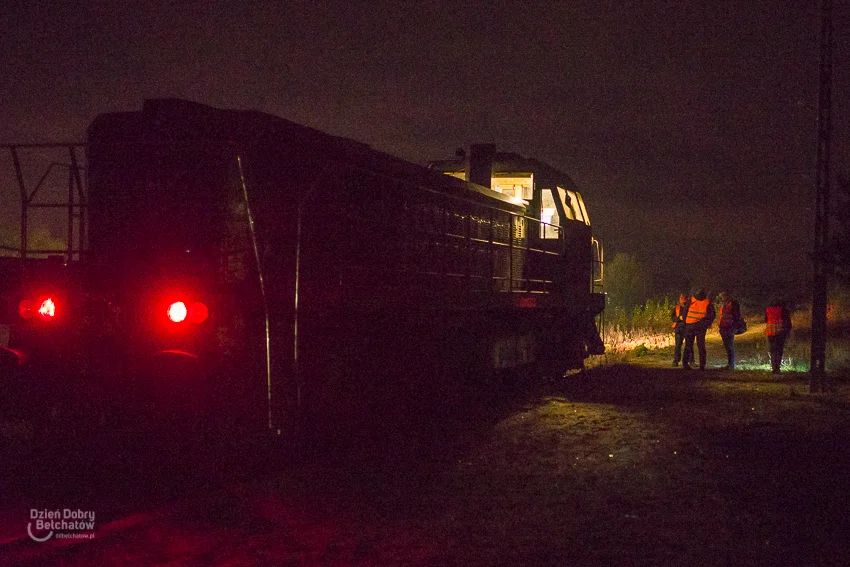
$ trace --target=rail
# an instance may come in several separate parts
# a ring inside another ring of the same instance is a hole
[[[420,182],[401,181],[406,190],[424,192],[438,197],[440,202],[456,202],[465,213],[459,216],[461,230],[422,225],[421,218],[412,229],[447,254],[451,249],[461,261],[451,265],[445,257],[437,267],[419,268],[418,272],[423,275],[478,283],[479,288],[486,279],[500,291],[511,293],[551,293],[556,275],[551,271],[559,264],[537,259],[562,255],[566,245],[562,227],[458,195],[451,195]],[[19,247],[15,247],[0,243],[0,252],[15,253],[22,261],[33,256],[62,255],[66,263],[83,258],[87,247],[87,211],[86,168],[80,163],[84,145],[76,143],[51,143],[47,144],[0,144],[11,158],[21,203]],[[65,210],[67,214],[65,246],[31,247],[31,212],[38,210]],[[598,240],[591,239],[593,269],[589,284],[593,293],[602,293],[603,268],[602,247]],[[40,172],[21,159],[32,153],[40,157],[42,170],[35,184],[27,184],[27,178]],[[66,172],[64,189],[57,191],[56,177],[59,172]],[[48,184],[52,192],[53,201],[39,199]],[[555,237],[542,239],[531,236],[544,232]],[[55,197],[62,191],[68,196],[60,203]],[[56,161],[56,156],[64,152],[67,161]],[[443,213],[448,214],[449,207],[443,207]],[[375,172],[363,172],[373,176]]]

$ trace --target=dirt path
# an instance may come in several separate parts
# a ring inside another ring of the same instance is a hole
[[[765,323],[749,323],[747,332],[735,337],[736,363],[739,369],[758,370],[769,370],[769,355],[767,339],[764,333]],[[707,368],[719,368],[727,364],[727,357],[717,328],[715,325],[706,336],[707,354]],[[645,357],[628,357],[629,361],[643,366],[658,367],[671,367],[673,348],[669,347],[648,352]],[[792,349],[789,342],[788,354],[799,356],[799,349]],[[790,368],[790,360],[785,365],[786,369]]]

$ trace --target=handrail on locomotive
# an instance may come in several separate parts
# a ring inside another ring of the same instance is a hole
[[[17,248],[0,243],[0,250],[14,253],[24,262],[33,256],[62,255],[65,264],[82,259],[86,251],[86,204],[87,186],[86,170],[78,155],[86,147],[80,143],[45,143],[41,144],[4,144],[0,146],[9,151],[20,196],[20,243]],[[494,256],[494,249],[507,246],[511,272],[508,276],[491,275],[494,281],[504,281],[505,286],[499,286],[501,290],[511,292],[548,293],[554,280],[543,278],[514,278],[513,269],[514,250],[521,250],[527,254],[548,255],[558,255],[557,251],[533,247],[529,238],[518,244],[514,238],[516,223],[523,218],[529,226],[538,225],[541,233],[557,234],[559,242],[563,240],[562,226],[524,215],[512,214],[513,222],[508,243],[499,242],[493,238],[493,225],[491,221],[489,239],[473,237],[468,227],[472,216],[466,216],[467,229],[464,235],[445,233],[447,237],[456,238],[487,245],[491,262]],[[42,249],[29,247],[30,212],[31,208],[65,208],[67,212],[67,227],[66,246],[62,248]],[[21,161],[22,152],[57,150],[68,150],[68,162],[50,161],[31,190],[27,186]],[[62,203],[56,202],[36,202],[35,198],[56,169],[67,169],[67,201]],[[591,241],[593,266],[590,287],[592,293],[604,293],[604,261],[602,243],[595,236]],[[464,274],[445,272],[443,276],[478,278],[484,277],[468,271]]]

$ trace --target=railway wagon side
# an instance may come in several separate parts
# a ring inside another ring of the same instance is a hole
[[[595,335],[592,317],[602,310],[601,296],[592,292],[591,226],[570,213],[568,195],[555,185],[533,187],[528,195],[511,195],[398,159],[351,140],[335,137],[259,112],[215,109],[194,103],[170,99],[147,101],[142,111],[101,115],[90,126],[88,139],[89,247],[90,288],[100,296],[110,323],[91,328],[90,366],[125,388],[122,400],[145,399],[190,411],[211,407],[244,421],[285,433],[298,418],[352,427],[374,409],[403,408],[424,397],[444,396],[452,384],[474,381],[486,389],[499,374],[518,369],[561,372],[580,366]],[[558,223],[540,213],[546,191],[557,197]]]

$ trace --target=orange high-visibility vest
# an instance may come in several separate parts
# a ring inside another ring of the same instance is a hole
[[[693,324],[705,318],[710,303],[710,299],[698,300],[692,297],[685,322],[687,324]]]
[[[782,307],[777,306],[766,307],[766,313],[767,323],[765,329],[765,334],[768,336],[777,336],[784,332],[785,328],[782,313]]]
[[[675,315],[677,319],[680,315],[682,307],[681,305],[677,305],[675,308]],[[671,328],[675,328],[678,323],[678,321],[673,323],[672,322]]]

